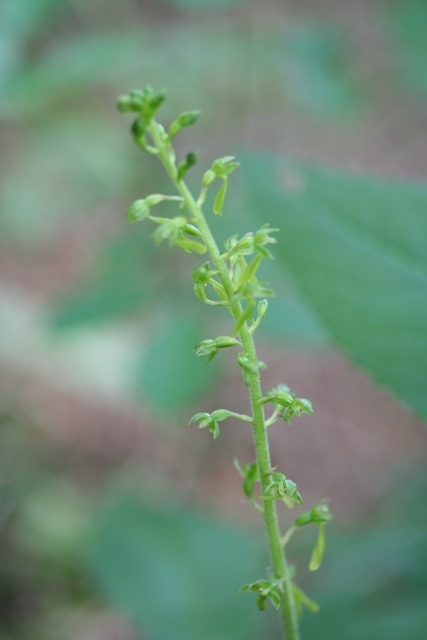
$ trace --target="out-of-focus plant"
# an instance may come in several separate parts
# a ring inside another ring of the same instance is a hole
[[[378,383],[392,390],[394,394],[420,415],[427,416],[427,333],[425,320],[427,313],[427,189],[423,184],[350,175],[339,171],[266,154],[252,153],[245,156],[243,169],[248,208],[259,221],[259,211],[268,210],[273,223],[279,226],[286,211],[286,253],[278,250],[278,258],[291,273],[311,307],[335,341],[347,351],[355,363],[369,371]]]
[[[81,562],[82,550],[86,548],[93,524],[94,503],[89,491],[81,486],[73,475],[72,469],[64,469],[62,451],[54,446],[28,417],[22,406],[17,407],[2,395],[0,402],[0,537],[2,552],[2,561],[0,567],[0,638],[7,640],[33,640],[39,636],[52,640],[58,637],[58,633],[71,635],[74,624],[71,614],[77,609],[87,613],[96,611],[96,595]]]
[[[330,534],[330,552],[321,577],[313,575],[312,588],[321,608],[321,625],[311,615],[304,618],[302,629],[305,637],[322,640],[333,637],[349,640],[372,636],[379,640],[397,639],[403,637],[409,640],[421,640],[427,631],[427,551],[425,542],[427,526],[427,511],[419,506],[423,501],[427,487],[425,471],[421,468],[414,470],[406,469],[391,479],[391,493],[370,517]]]
[[[407,87],[425,98],[427,94],[427,41],[426,37],[427,23],[427,6],[424,0],[408,0],[404,3],[398,2],[392,3],[387,13],[387,23],[394,51],[393,52],[394,64]]]

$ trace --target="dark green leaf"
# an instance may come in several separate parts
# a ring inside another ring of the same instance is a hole
[[[395,51],[395,62],[408,86],[427,96],[427,5],[425,0],[407,0],[403,2],[396,2],[392,4],[387,21],[393,38],[396,44]]]
[[[125,232],[109,241],[103,248],[98,258],[94,263],[96,275],[92,282],[80,291],[71,291],[53,304],[50,314],[53,327],[60,329],[71,329],[82,324],[114,321],[146,307],[147,302],[154,294],[155,281],[152,276],[146,276],[156,257],[153,253],[155,249],[145,233],[136,232],[126,225]]]
[[[232,6],[237,4],[241,4],[248,0],[167,0],[168,3],[182,10],[215,10],[225,9]]]
[[[169,325],[161,327],[159,334],[154,338],[147,350],[142,356],[136,375],[136,389],[157,411],[168,414],[184,409],[188,405],[195,402],[199,395],[207,393],[217,371],[214,362],[208,367],[194,355],[194,345],[202,338],[201,333],[191,317],[184,317],[177,315]]]
[[[51,321],[56,329],[70,329],[85,324],[115,321],[137,310],[146,302],[146,291],[143,285],[131,281],[126,284],[102,282],[96,284],[91,288],[83,291],[70,294],[60,302],[56,304],[51,313]]]
[[[302,24],[297,24],[286,30],[283,36],[281,45],[283,56],[275,62],[284,70],[285,86],[290,100],[296,104],[316,113],[326,115],[343,115],[353,111],[359,106],[359,92],[357,85],[352,76],[351,53],[344,38],[340,32],[322,24]]]
[[[54,21],[61,9],[61,1],[55,0],[18,0],[1,0],[0,5],[0,38],[2,45],[2,54],[0,62],[0,85],[20,69],[27,53],[26,49],[28,42],[32,37],[44,35]]]
[[[220,640],[252,640],[259,637],[257,626],[258,614],[250,599],[239,593],[239,587],[260,570],[260,557],[258,549],[251,536],[181,506],[172,509],[142,503],[131,495],[120,495],[105,505],[99,517],[89,562],[91,572],[102,593],[114,604],[129,614],[130,618],[155,640]]]
[[[319,167],[282,161],[274,157],[248,155],[243,166],[249,204],[255,216],[264,218],[267,210],[269,221],[283,230],[286,240],[276,250],[276,256],[289,267],[303,294],[334,337],[350,354],[355,362],[369,370],[379,383],[392,389],[394,393],[421,414],[427,415],[427,328],[427,188],[423,186],[354,176]]]
[[[427,551],[425,541],[425,533],[427,522],[427,510],[423,508],[427,487],[425,465],[414,478],[410,469],[403,469],[403,474],[398,474],[394,490],[370,518],[339,532],[335,527],[328,534],[328,557],[319,574],[311,574],[309,593],[321,604],[319,617],[305,616],[302,625],[303,638],[325,640],[336,637],[342,640],[357,640],[364,637],[379,640],[421,640],[427,627]]]
[[[303,347],[322,347],[328,344],[329,337],[324,327],[299,292],[294,288],[290,289],[288,282],[284,282],[282,265],[277,261],[264,261],[261,268],[262,279],[268,281],[276,293],[276,297],[269,300],[268,309],[260,325],[260,330],[265,338],[273,341],[279,339]],[[282,251],[279,244],[279,253]]]
[[[180,132],[182,128],[190,126],[196,123],[201,113],[200,111],[187,111],[182,113],[181,113],[179,117],[171,123],[168,132],[169,137],[172,138]]]

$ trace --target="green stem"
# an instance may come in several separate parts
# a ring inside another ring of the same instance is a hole
[[[158,151],[158,156],[183,199],[201,235],[214,264],[228,299],[231,312],[237,324],[243,310],[240,303],[233,298],[234,288],[226,266],[200,206],[195,200],[183,180],[178,180],[176,168],[167,151],[155,122],[151,122],[148,130]],[[275,500],[265,500],[263,514],[272,565],[275,578],[282,586],[282,596],[280,610],[287,640],[300,640],[299,627],[289,568],[281,542],[282,536],[280,529]],[[269,484],[272,471],[268,439],[263,407],[261,403],[262,394],[261,390],[260,373],[250,373],[250,381],[249,388],[253,418],[253,433],[263,495],[267,495],[267,488]],[[254,341],[248,326],[245,322],[239,332],[245,354],[256,361],[256,351]]]
[[[282,583],[283,595],[280,609],[288,640],[296,640],[300,638],[297,616],[289,569],[281,542],[282,536],[280,529],[275,501],[266,500],[264,504],[264,520],[275,578]],[[270,482],[271,464],[269,446],[263,408],[260,402],[262,396],[260,384],[260,374],[251,374],[249,388],[253,413],[253,431],[263,495],[267,494],[266,490]],[[246,353],[256,359],[256,354],[254,342],[246,324],[241,328],[240,335]]]

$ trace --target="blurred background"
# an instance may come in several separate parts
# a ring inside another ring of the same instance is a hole
[[[266,564],[260,519],[244,502],[233,458],[252,463],[253,449],[248,425],[225,423],[218,441],[186,424],[195,411],[248,410],[245,389],[233,356],[222,354],[208,366],[193,356],[197,341],[230,332],[227,315],[215,308],[206,309],[192,294],[191,272],[198,260],[152,243],[148,225],[128,225],[122,215],[136,198],[171,189],[157,164],[134,146],[128,132],[130,122],[114,110],[117,95],[148,84],[169,90],[161,115],[167,123],[183,110],[202,109],[199,123],[176,138],[178,155],[197,150],[199,159],[188,180],[196,189],[203,171],[219,156],[235,154],[243,166],[232,178],[223,221],[211,221],[221,239],[270,223],[281,230],[274,260],[263,271],[278,293],[259,332],[259,356],[269,364],[263,379],[266,389],[281,382],[313,402],[315,415],[271,428],[273,463],[297,483],[307,505],[327,497],[334,508],[324,566],[314,575],[306,570],[315,534],[303,531],[289,547],[301,586],[322,606],[319,614],[304,613],[303,638],[354,640],[361,638],[423,640],[427,635],[426,447],[427,383],[426,296],[427,216],[427,6],[423,0],[303,0],[0,0],[0,130],[2,151],[0,189],[0,637],[4,640],[255,640],[280,637],[274,612],[257,613],[254,597],[237,593],[240,586],[264,576]],[[283,510],[284,524],[294,518]]]

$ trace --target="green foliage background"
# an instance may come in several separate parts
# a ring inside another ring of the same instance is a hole
[[[137,474],[130,486],[109,467],[86,492],[75,479],[89,473],[90,461],[75,462],[31,425],[19,394],[22,376],[37,380],[58,348],[70,345],[59,375],[50,366],[50,383],[67,384],[76,358],[78,377],[89,396],[106,374],[119,399],[156,417],[171,430],[184,422],[191,404],[215,391],[228,367],[207,368],[192,356],[192,345],[223,327],[217,314],[209,313],[191,296],[191,263],[162,247],[155,249],[142,226],[127,226],[120,216],[134,199],[165,188],[161,171],[134,148],[114,107],[116,95],[149,82],[169,89],[164,114],[166,122],[183,109],[201,108],[201,122],[177,141],[180,154],[197,147],[200,160],[192,175],[196,186],[203,170],[216,156],[234,153],[243,164],[216,231],[222,239],[268,222],[282,229],[275,262],[265,274],[277,291],[262,331],[266,344],[308,349],[342,348],[349,358],[416,413],[426,416],[427,360],[427,192],[424,167],[416,162],[426,123],[427,13],[423,1],[377,3],[354,20],[339,4],[331,10],[314,2],[309,10],[238,0],[165,0],[106,2],[99,0],[1,0],[0,5],[0,110],[3,157],[0,187],[0,246],[6,268],[0,282],[2,333],[0,352],[6,373],[19,371],[1,395],[0,539],[6,560],[0,571],[0,632],[4,640],[71,639],[100,611],[112,606],[131,622],[136,637],[168,638],[173,625],[175,640],[278,637],[268,612],[260,619],[249,596],[234,593],[266,563],[255,531],[239,531],[188,504],[164,469]],[[323,574],[306,580],[307,590],[323,605],[320,614],[303,619],[304,638],[425,638],[427,627],[424,604],[427,591],[424,512],[425,476],[423,470],[415,479],[397,478],[389,500],[370,520],[332,531]],[[117,371],[104,354],[103,334],[126,336]],[[415,160],[406,167],[401,162],[402,131],[413,121]],[[70,267],[50,257],[65,254],[72,243],[72,277],[61,277]],[[293,550],[301,567],[307,554],[305,542]],[[81,363],[81,350],[89,354],[89,374]],[[358,162],[360,138],[369,153]],[[376,164],[389,177],[372,177]],[[392,131],[380,145],[382,126]]]

